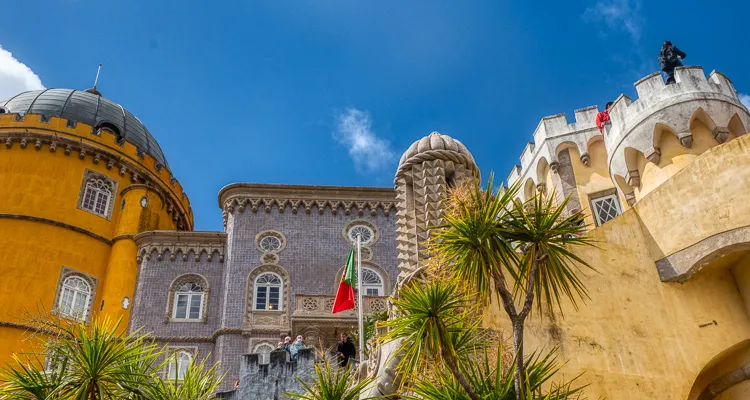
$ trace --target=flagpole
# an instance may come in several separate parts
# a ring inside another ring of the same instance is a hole
[[[364,332],[363,321],[364,305],[362,299],[362,282],[361,249],[361,235],[356,235],[357,241],[357,286],[358,306],[359,304],[358,312],[359,344],[359,361],[364,362]]]

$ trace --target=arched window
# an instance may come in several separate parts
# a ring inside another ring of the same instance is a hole
[[[267,343],[262,343],[255,346],[253,353],[259,354],[259,364],[270,364],[270,354],[274,349],[274,347]]]
[[[58,309],[61,314],[75,318],[82,319],[86,317],[88,310],[89,303],[91,295],[91,286],[86,280],[78,276],[70,276],[64,280],[62,287],[62,293],[59,299]]]
[[[255,283],[255,289],[254,310],[280,310],[282,306],[281,296],[282,290],[282,280],[278,275],[271,273],[265,273],[256,278]]]
[[[179,381],[181,381],[184,379],[186,371],[190,364],[192,360],[192,356],[189,352],[185,351],[178,351],[172,358],[169,363],[168,370],[168,379]]]
[[[181,285],[175,292],[173,318],[178,319],[190,319],[201,320],[203,311],[204,289],[200,284],[193,282],[188,282]]]
[[[109,182],[104,179],[98,178],[91,178],[86,181],[81,207],[83,209],[107,218],[112,197],[112,188]]]
[[[375,271],[368,268],[363,268],[362,271],[362,286],[363,294],[367,296],[384,296],[384,288],[383,281],[380,275]]]

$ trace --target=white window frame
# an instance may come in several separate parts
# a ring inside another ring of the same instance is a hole
[[[203,311],[205,298],[204,294],[205,292],[203,286],[196,282],[187,282],[176,289],[174,297],[173,306],[172,318],[176,320],[183,320],[198,321],[203,319]],[[177,313],[178,309],[178,301],[180,296],[186,296],[187,298],[186,308],[184,317],[178,317]],[[194,318],[190,317],[190,310],[193,297],[200,297],[198,316]],[[202,289],[199,291],[180,291],[180,288],[189,284],[194,284]]]
[[[363,279],[365,275],[365,271],[369,271],[377,277],[380,283],[368,283],[363,280],[362,285],[363,294],[367,296],[382,296],[385,289],[384,281],[382,276],[375,270],[371,268],[363,267],[362,269]],[[378,294],[369,294],[367,289],[376,289]]]
[[[600,226],[607,222],[613,218],[622,214],[622,207],[620,203],[618,195],[616,194],[611,194],[597,197],[591,199],[592,212],[597,226]],[[606,221],[601,221],[598,210],[598,206],[605,201],[610,199],[614,200],[614,203],[617,211],[617,215]]]
[[[92,176],[87,178],[84,184],[83,192],[80,205],[81,209],[100,216],[107,218],[110,214],[113,197],[114,196],[112,183],[107,179],[103,177]],[[104,206],[104,210],[101,212],[97,210],[97,206],[103,202]],[[90,206],[86,205],[88,200],[90,200],[91,204]]]
[[[92,286],[84,277],[76,275],[70,275],[64,279],[60,287],[60,293],[57,305],[57,309],[60,314],[64,316],[80,320],[85,320],[88,314],[92,292]],[[72,287],[72,284],[68,283],[73,280],[81,281],[86,288],[85,292],[76,287]],[[63,303],[68,292],[71,292],[70,310],[65,310]],[[77,304],[81,296],[83,296],[83,309],[76,311],[75,304]]]
[[[276,273],[270,272],[265,272],[256,277],[253,283],[254,287],[253,294],[253,310],[258,311],[279,311],[283,310],[284,284],[282,277]],[[268,309],[270,294],[270,288],[278,287],[279,291],[278,309]],[[259,288],[266,288],[266,308],[260,309],[258,307],[258,300]],[[266,275],[273,275],[279,280],[280,284],[273,284],[265,283],[259,284],[258,281]]]
[[[190,364],[193,360],[194,355],[190,352],[185,350],[180,350],[171,355],[167,370],[167,379],[171,381],[175,381],[179,382],[184,380],[185,373]],[[181,361],[180,356],[185,356],[187,359],[187,363],[183,365]],[[173,369],[177,367],[176,371]]]

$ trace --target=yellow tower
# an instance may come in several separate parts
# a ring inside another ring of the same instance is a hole
[[[45,310],[67,318],[90,321],[93,316],[100,315],[122,320],[127,326],[138,267],[134,235],[149,230],[193,230],[193,217],[188,198],[172,174],[162,151],[155,139],[141,122],[121,106],[104,98],[95,90],[48,89],[23,93],[0,103],[0,240],[5,254],[0,263],[0,365],[9,360],[11,355],[28,348],[26,314]]]

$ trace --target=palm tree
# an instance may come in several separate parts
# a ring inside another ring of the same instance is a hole
[[[217,377],[216,365],[205,370],[205,360],[197,364],[193,363],[187,368],[184,379],[180,384],[161,381],[159,374],[169,360],[159,363],[158,359],[165,358],[168,352],[138,332],[124,335],[119,322],[111,323],[107,320],[92,322],[90,326],[81,321],[70,321],[50,316],[32,317],[30,322],[38,328],[41,347],[23,360],[17,358],[0,373],[0,400],[103,400],[107,399],[148,400],[212,400],[216,388],[224,376]],[[46,362],[39,361],[46,356]]]
[[[373,382],[373,378],[365,378],[358,381],[356,374],[356,369],[350,365],[344,368],[332,364],[330,360],[321,353],[319,356],[320,361],[315,365],[315,373],[312,384],[306,382],[299,377],[297,379],[303,387],[304,393],[292,393],[288,392],[284,394],[289,399],[312,400],[370,400],[375,398],[369,397],[360,397],[368,386]]]
[[[60,398],[51,394],[60,387],[64,374],[65,365],[61,365],[62,368],[49,369],[47,368],[38,368],[44,363],[36,357],[31,357],[24,362],[19,357],[13,356],[13,362],[0,376],[0,381],[4,383],[0,387],[0,399],[5,400],[56,400]]]
[[[396,310],[393,317],[384,324],[389,330],[380,338],[381,342],[400,340],[401,345],[398,350],[403,356],[398,369],[418,379],[434,363],[444,363],[453,376],[472,400],[476,400],[480,398],[463,372],[461,366],[473,352],[482,348],[486,343],[485,339],[477,328],[479,319],[472,317],[471,301],[461,289],[457,279],[447,279],[432,279],[425,281],[413,281],[400,289],[398,298],[392,300]]]
[[[585,230],[580,214],[565,216],[564,212],[568,199],[564,199],[560,204],[555,204],[554,195],[548,198],[538,195],[524,204],[513,199],[519,188],[518,183],[502,193],[493,192],[493,178],[491,174],[485,190],[476,181],[456,188],[448,200],[443,224],[434,231],[430,244],[432,252],[449,268],[451,274],[472,287],[481,303],[488,304],[494,292],[499,296],[504,310],[512,322],[515,359],[514,378],[516,398],[520,400],[525,388],[526,370],[524,364],[523,335],[526,318],[531,311],[535,297],[540,297],[536,307],[541,311],[544,306],[551,311],[556,305],[561,310],[561,297],[571,299],[575,307],[577,298],[586,298],[586,290],[578,275],[583,267],[591,268],[585,261],[570,251],[570,247],[590,243],[582,234]]]
[[[492,363],[486,351],[472,362],[464,364],[462,368],[466,377],[472,387],[483,400],[511,400],[517,398],[513,379],[515,363],[511,365],[509,370],[505,371],[502,359],[503,346],[499,346],[497,353],[496,361]],[[525,400],[557,400],[578,399],[581,394],[583,387],[573,387],[573,383],[577,378],[562,384],[556,384],[550,381],[559,370],[554,349],[543,356],[539,353],[532,354],[527,361],[527,371],[528,375],[526,391],[521,397]],[[462,385],[457,381],[454,375],[439,369],[431,376],[426,379],[417,379],[411,391],[405,398],[411,400],[467,400],[471,398],[462,390]],[[545,392],[544,386],[548,387]]]

